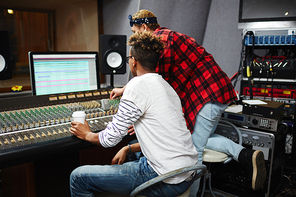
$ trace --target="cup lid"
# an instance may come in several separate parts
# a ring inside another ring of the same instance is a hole
[[[72,116],[77,116],[75,117],[80,116],[85,116],[86,115],[84,111],[76,111],[74,112],[73,112]]]

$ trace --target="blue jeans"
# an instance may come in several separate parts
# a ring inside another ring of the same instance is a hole
[[[111,193],[130,194],[132,191],[134,189],[141,184],[149,180],[158,176],[156,172],[147,164],[147,160],[145,157],[141,157],[140,160],[132,162],[127,162],[121,165],[97,165],[89,166],[91,165],[82,166],[77,168],[71,173],[70,180],[70,189],[72,197],[94,197],[93,191],[105,193]],[[150,196],[155,196],[170,197],[179,195],[185,192],[189,187],[192,184],[193,180],[189,181],[184,181],[178,184],[167,184],[163,182],[158,183],[145,190],[140,193],[141,195]]]
[[[225,153],[233,157],[233,159],[238,160],[239,153],[243,148],[242,146],[225,137],[214,133],[218,124],[221,115],[225,109],[229,104],[222,104],[218,102],[212,103],[208,102],[201,109],[196,117],[196,122],[194,126],[194,130],[192,134],[193,143],[195,146],[199,154],[198,157],[198,162],[201,164],[203,160],[203,151],[205,147],[214,150]],[[199,188],[200,178],[192,184],[190,191],[190,197],[196,197]]]

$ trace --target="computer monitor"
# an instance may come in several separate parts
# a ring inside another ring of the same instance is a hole
[[[274,21],[295,21],[296,19],[296,0],[280,0],[282,1],[274,0],[240,0],[239,11],[239,22],[253,22]]]
[[[98,52],[29,52],[29,63],[31,80],[31,84],[32,94],[37,96],[42,95],[58,94],[74,92],[96,90],[100,88],[99,72],[98,61]]]

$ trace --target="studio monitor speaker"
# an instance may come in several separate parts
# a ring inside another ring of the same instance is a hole
[[[126,36],[124,35],[102,35],[100,36],[99,45],[99,54],[100,69],[102,74],[122,74],[126,73],[126,64],[125,60],[126,52]]]
[[[10,58],[9,38],[9,36],[8,31],[0,31],[0,80],[9,79],[13,78],[12,77],[12,70]]]

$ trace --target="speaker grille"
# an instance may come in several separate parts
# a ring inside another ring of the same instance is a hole
[[[6,63],[4,58],[0,53],[0,73],[4,71]]]
[[[118,52],[113,52],[109,53],[106,57],[107,64],[112,68],[114,69],[118,69],[121,65],[122,67],[123,61],[121,60],[123,60],[121,56]]]
[[[113,36],[108,40],[108,44],[110,48],[116,48],[120,47],[121,43],[120,44],[120,40],[117,36]]]

